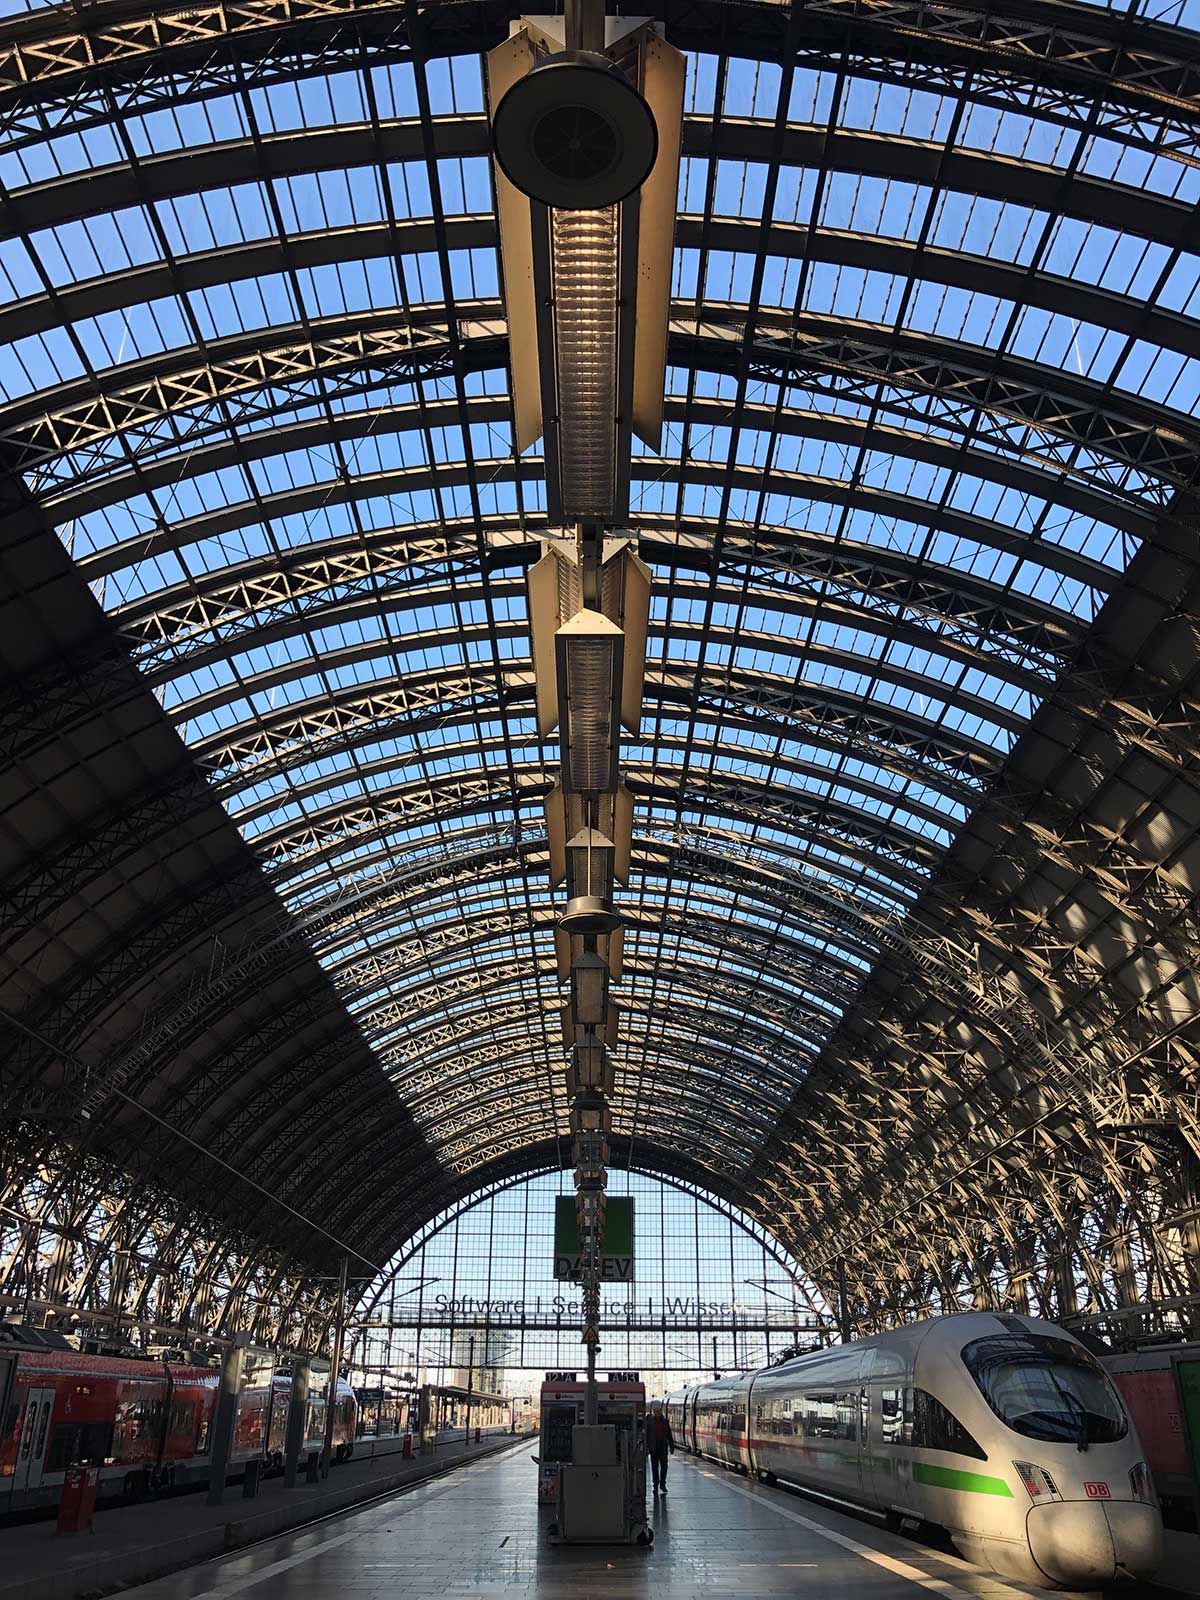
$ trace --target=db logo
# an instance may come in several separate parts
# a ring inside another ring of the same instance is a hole
[[[1084,1482],[1085,1495],[1091,1499],[1102,1499],[1106,1500],[1111,1498],[1108,1482]]]

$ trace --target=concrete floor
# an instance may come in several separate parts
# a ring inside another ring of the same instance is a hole
[[[228,1600],[244,1594],[255,1600],[317,1600],[346,1594],[353,1600],[415,1600],[458,1595],[497,1600],[760,1600],[796,1596],[819,1600],[835,1593],[861,1600],[920,1600],[922,1590],[946,1600],[1017,1600],[1046,1592],[998,1580],[955,1559],[893,1536],[874,1525],[778,1489],[767,1489],[680,1454],[672,1462],[668,1496],[655,1503],[653,1549],[549,1546],[542,1531],[553,1513],[536,1507],[532,1447],[476,1464],[385,1504],[131,1590],[126,1600]]]

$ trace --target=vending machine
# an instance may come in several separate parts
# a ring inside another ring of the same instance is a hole
[[[538,1454],[538,1502],[556,1503],[561,1465],[572,1460],[572,1438],[574,1426],[585,1422],[586,1378],[577,1372],[547,1372],[540,1392],[540,1433]],[[598,1409],[597,1424],[614,1426],[622,1437],[622,1456],[636,1464],[633,1491],[645,1500],[645,1463],[643,1443],[646,1405],[645,1387],[636,1372],[623,1371],[597,1376]]]

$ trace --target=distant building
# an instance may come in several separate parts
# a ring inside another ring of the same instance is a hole
[[[514,1347],[513,1336],[509,1331],[493,1328],[482,1322],[465,1324],[454,1329],[450,1354],[455,1364],[447,1368],[444,1382],[450,1385],[490,1394],[504,1394],[508,1361]]]

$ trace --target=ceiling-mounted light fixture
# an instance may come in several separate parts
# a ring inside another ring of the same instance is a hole
[[[571,838],[566,848],[567,866],[567,890],[569,898],[592,897],[604,900],[611,899],[614,875],[614,847],[612,841],[597,828],[584,826]]]
[[[561,709],[557,659],[559,632],[585,609],[583,576],[577,553],[559,541],[545,540],[543,556],[529,569],[527,585],[539,733],[546,738],[559,722]],[[650,602],[651,573],[627,539],[603,539],[592,609],[621,631],[623,644],[621,668],[620,721],[625,728],[636,735],[640,726]]]
[[[579,1134],[573,1141],[572,1159],[577,1181],[594,1177],[603,1177],[609,1158],[609,1147],[607,1139],[600,1133]]]
[[[553,888],[563,883],[567,876],[567,840],[588,826],[588,813],[594,817],[593,826],[613,842],[613,878],[620,884],[628,884],[631,857],[633,804],[629,791],[620,781],[613,793],[587,797],[566,792],[557,782],[544,801],[550,861],[550,880]]]
[[[620,925],[620,917],[610,900],[592,895],[582,895],[569,900],[558,922],[558,927],[572,937],[613,933]]]
[[[612,793],[618,785],[617,771],[624,636],[620,629],[597,611],[580,610],[555,635],[560,734],[562,745],[561,783],[565,790],[579,794]]]
[[[566,1090],[570,1099],[586,1091],[596,1091],[611,1096],[615,1087],[615,1067],[603,1042],[596,1034],[586,1033],[573,1047],[567,1072]]]
[[[546,16],[514,23],[512,37],[489,52],[488,67],[506,311],[509,325],[517,449],[523,451],[545,434],[548,515],[552,524],[620,522],[627,509],[632,434],[657,448],[661,433],[671,266],[683,104],[684,62],[647,19],[603,19],[603,49],[568,49],[563,19]]]
[[[570,1126],[572,1134],[607,1134],[611,1132],[611,1113],[600,1092],[586,1091],[577,1096],[570,1110]]]
[[[609,998],[602,1022],[595,1025],[586,1025],[579,1022],[570,1003],[562,1007],[561,1016],[563,1042],[566,1049],[571,1049],[582,1039],[591,1035],[598,1037],[612,1050],[618,1041],[620,1008]]]
[[[560,918],[554,930],[557,981],[564,983],[569,981],[572,964],[585,949],[585,937],[591,937],[596,953],[608,964],[611,984],[619,984],[623,977],[624,929],[619,925],[609,934],[586,935],[567,931]]]
[[[573,1019],[579,1028],[602,1028],[607,1021],[609,970],[607,963],[594,953],[585,950],[572,965],[570,1006]]]

